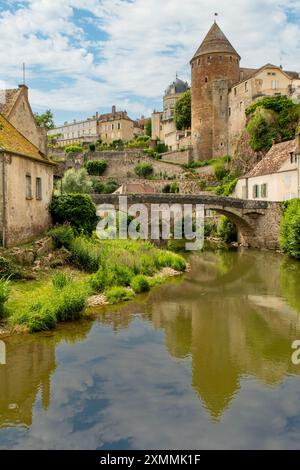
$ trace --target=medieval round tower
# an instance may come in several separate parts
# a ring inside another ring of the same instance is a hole
[[[238,82],[240,77],[240,57],[221,30],[215,21],[207,35],[195,54],[191,61],[192,113],[192,141],[194,156],[194,160],[206,160],[228,154],[228,93],[233,83]]]

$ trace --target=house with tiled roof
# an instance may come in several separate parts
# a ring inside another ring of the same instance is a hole
[[[53,175],[55,164],[30,141],[15,128],[3,114],[0,114],[0,234],[3,246],[10,246],[29,241],[46,231],[51,221],[48,209],[53,190]]]
[[[47,153],[47,134],[46,129],[37,126],[29,101],[28,88],[24,83],[17,88],[0,90],[0,112],[18,131],[34,145],[40,149],[43,153]]]
[[[271,201],[282,201],[300,197],[300,134],[298,134],[295,139],[280,143],[274,144],[262,160],[249,172],[244,176],[239,179],[235,190],[234,197],[245,199],[255,199]]]

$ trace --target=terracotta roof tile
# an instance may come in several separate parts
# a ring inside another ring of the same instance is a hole
[[[10,152],[23,155],[23,156],[42,162],[50,164],[55,165],[55,163],[49,159],[39,151],[39,149],[23,136],[1,113],[0,115],[0,149]]]
[[[296,145],[295,139],[292,140],[276,144],[275,143],[272,147],[262,160],[249,172],[243,178],[248,177],[246,178],[252,177],[261,176],[278,172],[281,167],[290,156],[291,153],[295,151]]]

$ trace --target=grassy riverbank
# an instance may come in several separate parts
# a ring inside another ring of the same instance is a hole
[[[154,247],[151,243],[142,241],[100,240],[93,236],[88,238],[83,236],[75,237],[70,227],[60,227],[52,232],[53,237],[56,247],[68,252],[68,266],[62,269],[55,270],[42,274],[40,279],[36,281],[27,281],[9,282],[8,289],[2,303],[2,322],[5,329],[13,332],[22,330],[31,332],[44,331],[55,327],[58,322],[73,321],[83,317],[90,299],[93,299],[92,305],[112,304],[133,299],[136,294],[149,291],[152,287],[164,281],[175,272],[183,272],[186,268],[186,260],[177,254]]]

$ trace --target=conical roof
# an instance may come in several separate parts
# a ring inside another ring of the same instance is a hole
[[[202,43],[195,54],[193,58],[206,54],[215,53],[227,53],[236,55],[240,57],[229,41],[224,34],[216,22],[215,21],[210,29]]]

